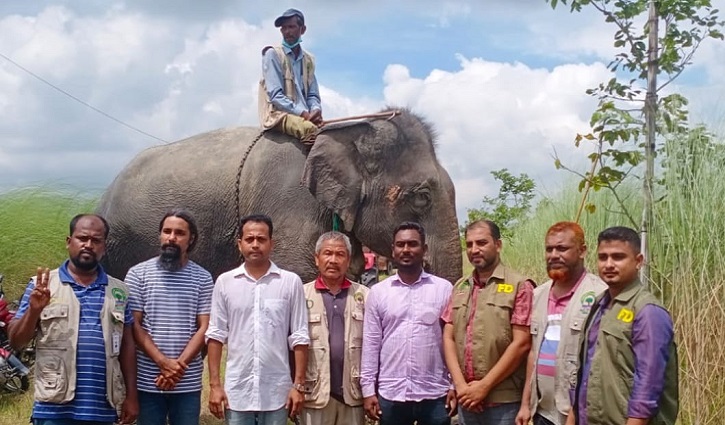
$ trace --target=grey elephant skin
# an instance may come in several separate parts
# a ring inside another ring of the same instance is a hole
[[[418,221],[427,230],[430,271],[453,282],[461,276],[461,248],[455,211],[455,191],[450,177],[437,161],[431,128],[413,114],[403,111],[392,119],[378,119],[325,129],[311,149],[282,134],[267,131],[252,147],[237,177],[243,157],[261,131],[257,128],[243,127],[217,130],[143,151],[126,166],[104,193],[97,212],[106,218],[111,226],[105,264],[110,275],[123,278],[130,266],[159,254],[159,222],[167,210],[180,207],[192,211],[198,223],[200,238],[190,257],[216,276],[239,265],[241,260],[237,245],[239,217],[253,213],[266,213],[273,219],[273,261],[281,267],[295,272],[306,282],[317,275],[313,255],[316,238],[333,227],[333,212],[338,214],[353,244],[352,275],[360,275],[364,263],[361,244],[380,254],[391,257],[392,230],[402,221]]]

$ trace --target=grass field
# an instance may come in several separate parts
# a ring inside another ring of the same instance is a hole
[[[0,273],[5,275],[4,287],[8,299],[13,300],[20,296],[30,276],[34,274],[38,266],[54,268],[67,257],[65,249],[65,237],[68,233],[68,223],[75,214],[83,212],[92,212],[97,202],[97,198],[66,188],[51,188],[47,187],[22,189],[0,194]]]

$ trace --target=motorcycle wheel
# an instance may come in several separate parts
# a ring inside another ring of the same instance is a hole
[[[27,375],[16,375],[11,377],[6,380],[4,385],[7,390],[11,392],[16,393],[24,392],[28,390],[30,385],[29,378]]]

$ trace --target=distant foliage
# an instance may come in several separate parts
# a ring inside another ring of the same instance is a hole
[[[502,237],[510,239],[516,228],[530,212],[532,207],[531,203],[534,197],[535,183],[527,174],[523,173],[517,176],[512,174],[506,168],[491,172],[495,180],[501,183],[498,195],[494,197],[483,197],[483,207],[476,209],[468,209],[466,225],[474,221],[484,219],[494,221],[501,229]]]

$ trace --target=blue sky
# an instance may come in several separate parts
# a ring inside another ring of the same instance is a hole
[[[543,0],[442,1],[422,0],[333,2],[324,0],[261,2],[174,0],[141,1],[50,0],[31,2],[0,2],[0,52],[54,84],[115,117],[169,142],[221,127],[256,124],[256,84],[260,73],[260,47],[280,41],[272,20],[287,7],[297,7],[306,13],[308,29],[302,46],[315,53],[325,116],[331,118],[375,111],[387,104],[409,107],[432,122],[440,136],[438,156],[455,181],[459,217],[497,190],[489,171],[504,168],[533,176],[542,195],[558,190],[570,175],[553,170],[554,149],[566,161],[583,169],[587,149],[572,148],[575,133],[585,131],[595,102],[583,92],[609,77],[604,65],[613,56],[612,32],[594,12],[570,14],[566,8],[554,10]],[[160,142],[128,129],[67,98],[0,58],[0,191],[47,182],[58,182],[89,190],[103,189],[135,154]],[[694,59],[694,64],[673,87],[690,97],[695,120],[723,126],[725,79],[725,43],[706,42]],[[722,10],[725,0],[712,2]]]

